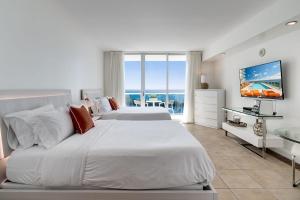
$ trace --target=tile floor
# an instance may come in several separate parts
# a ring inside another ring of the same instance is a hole
[[[207,151],[214,163],[216,168],[217,174],[214,180],[213,185],[219,195],[219,200],[300,200],[300,186],[293,188],[291,184],[291,166],[279,160],[271,155],[267,155],[266,159],[262,158],[241,146],[233,139],[225,136],[224,131],[204,127],[190,124],[186,126],[195,137],[200,141]],[[297,177],[300,177],[300,172],[298,169],[297,173]]]

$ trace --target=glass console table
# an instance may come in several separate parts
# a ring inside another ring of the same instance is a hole
[[[262,124],[262,136],[256,136],[253,132],[251,133],[246,133],[249,135],[245,138],[249,138],[251,137],[257,140],[257,145],[253,145],[255,146],[262,149],[261,154],[258,153],[254,151],[254,152],[259,155],[265,158],[267,145],[267,135],[266,120],[271,119],[282,119],[283,117],[282,115],[262,114],[258,114],[250,111],[246,111],[241,108],[228,108],[224,107],[223,109],[225,112],[225,121],[227,124],[228,118],[228,112],[235,114],[253,117],[255,118],[257,123],[259,123],[258,122]],[[243,129],[238,130],[234,131],[235,129],[231,128],[225,129],[230,126],[224,125],[227,127],[222,126],[225,131],[226,136],[227,136],[228,130],[235,135],[244,139],[243,136],[244,134],[238,133],[243,131],[241,130]],[[262,143],[263,144],[259,145],[259,139],[260,141],[262,137]],[[243,145],[243,146],[252,151],[253,151],[253,150],[249,148],[245,145]],[[250,130],[250,128],[248,132],[252,131]],[[245,133],[246,131],[242,132]],[[235,132],[234,134],[233,131]],[[253,141],[252,144],[254,143]]]
[[[300,179],[296,180],[296,164],[295,160],[296,156],[300,156],[300,138],[299,134],[300,132],[300,128],[297,128],[297,130],[283,129],[279,129],[274,133],[277,135],[289,141],[293,142],[293,146],[291,150],[292,158],[292,183],[294,187],[300,185]],[[292,133],[293,132],[295,133]]]

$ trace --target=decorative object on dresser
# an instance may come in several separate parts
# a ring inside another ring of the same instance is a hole
[[[222,106],[223,108],[225,104],[225,90],[221,89],[196,89],[194,95],[195,110],[194,111],[194,118],[195,124],[196,124],[213,128],[221,128],[222,123],[224,119],[224,115],[222,110]]]
[[[203,89],[208,89],[209,85],[208,84],[206,81],[206,75],[204,74],[203,73],[200,77],[200,88]]]

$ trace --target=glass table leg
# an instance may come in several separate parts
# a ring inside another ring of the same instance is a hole
[[[293,187],[297,187],[300,183],[300,179],[298,180],[296,180],[296,168],[295,157],[297,156],[293,155],[292,156],[292,179]]]
[[[266,156],[266,144],[267,146],[266,142],[267,130],[266,124],[266,120],[265,119],[261,119],[261,120],[263,124],[263,131],[262,129],[263,133],[263,137],[262,140],[263,138],[262,145],[262,157],[265,158]]]

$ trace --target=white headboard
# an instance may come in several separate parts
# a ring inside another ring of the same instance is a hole
[[[88,97],[89,99],[93,99],[102,97],[103,96],[103,92],[102,89],[82,89],[81,92],[81,98],[83,101],[84,97]]]
[[[7,128],[4,124],[2,118],[5,114],[30,109],[36,108],[48,104],[52,104],[56,107],[64,106],[68,105],[72,103],[71,90],[0,90],[0,125],[1,127],[0,132],[1,136],[0,139],[0,159],[9,156],[12,150],[9,147],[6,136]]]

